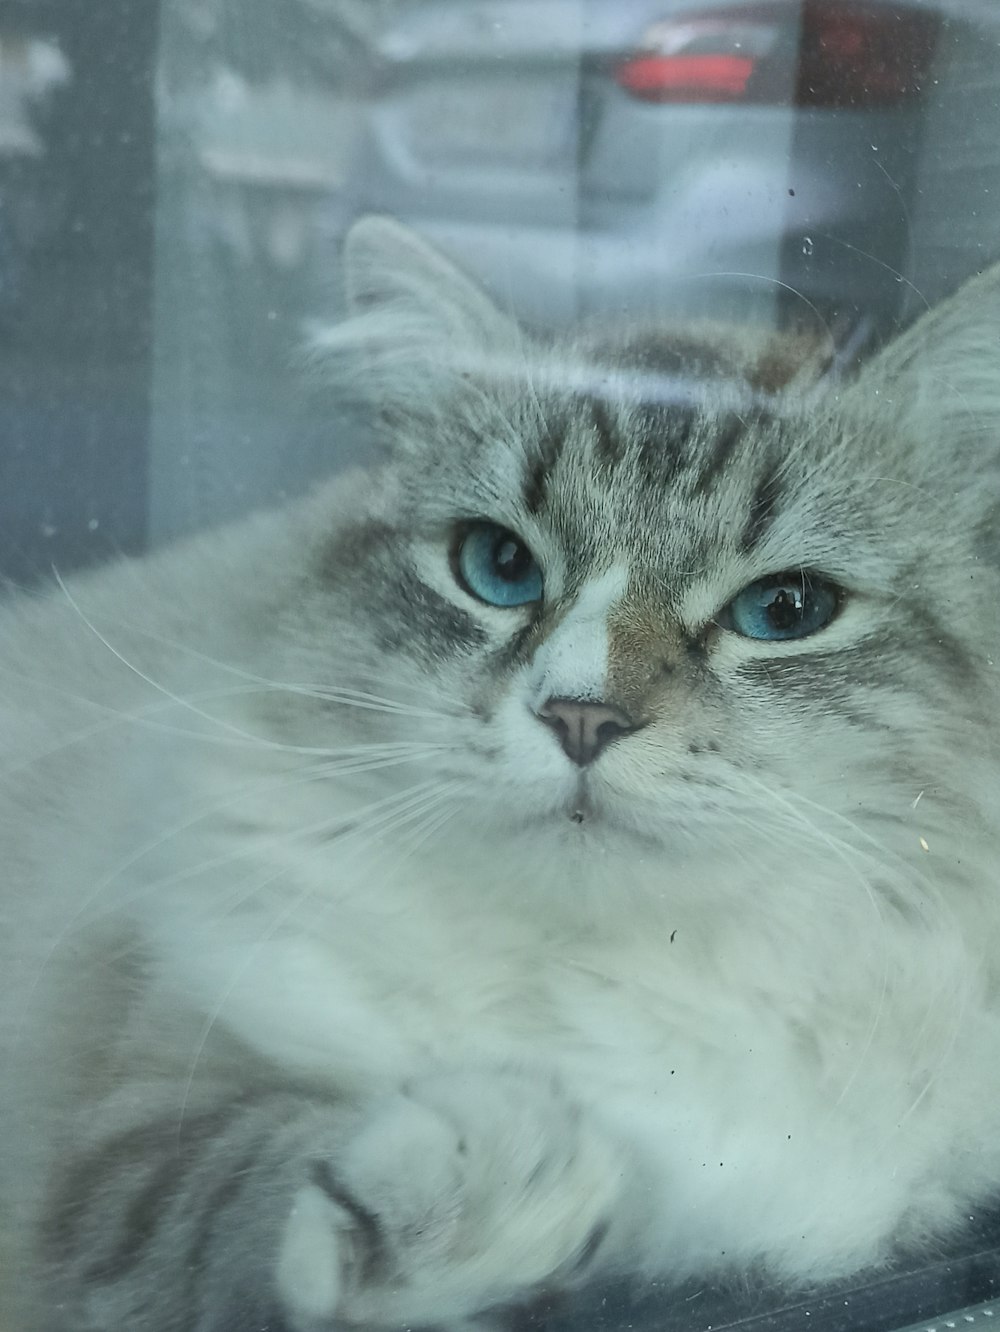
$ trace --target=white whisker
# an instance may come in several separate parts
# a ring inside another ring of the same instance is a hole
[[[749,774],[743,775],[769,799],[788,811],[790,818],[798,821],[813,834],[818,842],[832,852],[851,872],[852,879],[861,885],[878,923],[878,937],[881,941],[881,975],[873,1013],[858,1057],[852,1070],[830,1109],[831,1114],[847,1097],[869,1054],[884,1011],[890,976],[888,941],[888,935],[885,918],[871,884],[855,862],[856,850],[819,827],[787,797]]]
[[[166,875],[143,881],[121,901],[116,899],[103,913],[93,914],[94,905],[127,873],[173,840],[238,806],[249,797],[273,796],[302,785],[315,783],[348,773],[350,775],[419,761],[438,749],[430,747],[395,755],[384,755],[364,765],[342,766],[330,762],[312,765],[275,781],[239,791],[185,818],[135,850],[97,883],[75,907],[45,951],[34,974],[26,996],[25,1011],[47,968],[66,941],[86,918],[91,925],[126,906],[133,909],[145,899],[166,889],[180,885],[214,869],[221,869],[242,859],[253,859],[262,853],[259,839],[246,839],[224,853]],[[376,811],[434,783],[435,779],[428,780],[376,801],[354,813],[351,819],[362,820],[369,811]],[[309,837],[327,832],[339,822],[349,830],[353,823],[338,816],[324,818],[311,825],[294,829],[287,836]]]
[[[198,1065],[212,1030],[223,1012],[226,1002],[248,969],[264,947],[316,892],[315,885],[309,884],[272,919],[267,930],[257,939],[237,969],[231,972],[226,986],[206,1018],[196,1044],[182,1100],[180,1118],[182,1124]],[[433,809],[439,800],[459,786],[458,782],[420,784],[416,794],[405,792],[407,800],[396,799],[396,807],[383,812],[379,817],[347,830],[348,834],[359,836],[378,829],[384,833],[425,811],[428,801]],[[270,877],[253,885],[255,894],[269,884],[287,876],[292,871],[287,867],[281,867]],[[374,808],[388,803],[384,800],[375,803]],[[426,784],[432,787],[430,791],[423,789]]]

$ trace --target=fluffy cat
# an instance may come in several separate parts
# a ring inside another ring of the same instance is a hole
[[[673,1278],[758,1266],[785,1282],[836,1278],[943,1235],[1000,1183],[998,606],[1000,602],[1000,271],[989,272],[919,322],[845,385],[790,371],[776,343],[638,334],[608,346],[591,334],[550,347],[530,339],[442,257],[394,222],[369,218],[352,231],[345,256],[352,317],[318,339],[318,355],[372,402],[389,444],[385,459],[283,512],[15,600],[0,615],[0,972],[2,1285],[15,1332],[195,1332],[482,1326],[537,1293],[619,1276]]]

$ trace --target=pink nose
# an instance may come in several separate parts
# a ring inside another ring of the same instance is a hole
[[[540,720],[554,731],[564,751],[572,762],[582,767],[592,763],[610,743],[637,728],[631,719],[619,709],[598,700],[581,700],[552,697],[540,706],[536,714]]]

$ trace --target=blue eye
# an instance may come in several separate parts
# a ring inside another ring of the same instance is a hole
[[[803,572],[790,572],[770,576],[751,583],[734,598],[717,619],[721,626],[754,640],[781,641],[804,638],[827,625],[835,615],[840,602],[839,590],[832,584]]]
[[[483,521],[467,527],[461,536],[454,557],[454,567],[457,580],[469,593],[485,603],[500,607],[513,607],[537,601],[541,598],[543,586],[541,570],[527,546],[516,534],[498,525]]]

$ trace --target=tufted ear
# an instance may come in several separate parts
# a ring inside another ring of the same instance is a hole
[[[428,417],[439,411],[449,389],[460,387],[472,371],[485,370],[523,351],[523,340],[513,320],[504,315],[477,283],[440,252],[402,224],[385,217],[371,216],[359,220],[347,235],[342,255],[348,317],[340,324],[313,330],[312,347],[317,363],[336,374],[344,391],[357,393],[376,406],[388,420],[404,415]]]
[[[864,366],[848,395],[860,406],[874,407],[876,401],[903,427],[911,439],[925,439],[941,460],[952,464],[963,455],[969,467],[1000,457],[1000,264],[969,281],[957,293],[928,312]]]
[[[360,219],[348,233],[344,247],[344,270],[347,299],[351,312],[356,315],[381,310],[409,322],[419,322],[433,342],[483,342],[505,330],[507,322],[480,286],[440,252],[408,228],[388,217],[371,216]]]

